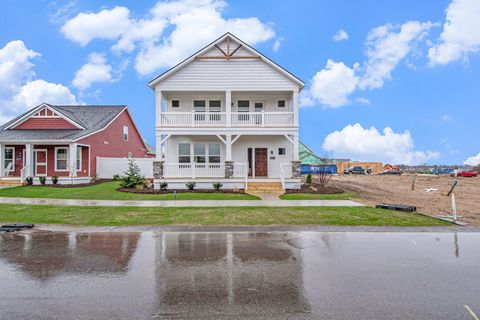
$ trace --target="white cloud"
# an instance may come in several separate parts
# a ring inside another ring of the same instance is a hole
[[[373,89],[383,87],[384,81],[391,78],[391,73],[402,59],[404,59],[412,50],[415,46],[416,42],[423,39],[429,29],[434,25],[430,22],[422,23],[415,21],[410,21],[398,27],[388,24],[372,29],[367,37],[367,60],[364,64],[363,69],[363,74],[359,86],[360,89]]]
[[[335,131],[331,133],[324,139],[323,146],[324,150],[331,153],[336,157],[344,157],[362,161],[380,161],[389,163],[413,165],[414,164],[421,164],[437,158],[441,155],[437,152],[427,151],[419,151],[414,149],[414,144],[413,139],[409,131],[401,133],[395,133],[390,127],[386,127],[381,133],[375,127],[367,128],[363,128],[359,123],[352,125],[348,125],[340,131]]]
[[[358,98],[355,101],[360,104],[365,105],[371,105],[371,101],[369,99],[362,97]]]
[[[88,58],[88,62],[81,67],[76,73],[75,77],[72,83],[75,87],[83,91],[84,90],[90,87],[92,83],[109,82],[114,81],[112,74],[112,68],[106,61],[104,54],[98,53],[91,53]]]
[[[67,87],[60,84],[50,83],[41,79],[34,80],[35,74],[33,70],[34,65],[31,60],[41,55],[33,50],[27,49],[23,41],[17,40],[8,43],[2,48],[0,48],[0,121],[3,122],[43,102],[64,104],[76,103],[76,99]]]
[[[333,40],[336,42],[347,40],[349,39],[349,36],[347,32],[343,29],[339,29],[332,37],[332,41]]]
[[[462,58],[467,58],[468,54],[480,52],[480,1],[476,0],[453,0],[448,7],[446,11],[446,21],[443,27],[443,31],[440,35],[438,44],[429,49],[428,55],[431,65],[444,65]]]
[[[283,38],[282,37],[278,37],[274,42],[272,49],[274,52],[278,52],[279,49],[283,40]]]
[[[465,165],[475,166],[480,165],[480,153],[475,156],[468,157],[464,162]]]
[[[348,67],[342,62],[336,62],[329,59],[324,69],[316,73],[312,80],[309,88],[302,93],[301,98],[301,106],[310,106],[319,103],[326,107],[334,108],[350,103],[348,96],[357,88],[358,78],[354,73],[358,67],[357,63],[353,68]]]
[[[352,69],[341,62],[335,62],[329,59],[325,68],[315,74],[311,81],[311,86],[302,95],[301,104],[305,106],[319,104],[325,107],[340,107],[350,103],[350,96],[359,90],[373,89],[382,87],[385,80],[390,79],[392,72],[400,62],[408,56],[415,49],[417,42],[422,41],[433,24],[429,22],[423,23],[415,21],[410,21],[398,26],[388,24],[372,29],[367,37],[366,48],[366,60],[360,65],[355,63]],[[356,98],[357,103],[369,104],[365,98]]]
[[[453,118],[449,115],[443,115],[441,118],[443,122],[450,122],[452,119]]]
[[[264,23],[255,17],[243,18],[223,18],[222,11],[227,4],[222,0],[177,0],[166,2],[158,2],[145,17],[138,19],[131,18],[128,8],[118,7],[109,10],[105,9],[97,13],[81,13],[65,23],[61,30],[67,38],[82,45],[86,45],[93,39],[106,39],[115,41],[111,49],[117,53],[130,53],[136,50],[135,67],[138,74],[147,75],[162,68],[171,67],[220,35],[229,31],[251,44],[262,42],[275,38],[275,33],[270,23]]]
[[[68,39],[78,43],[82,46],[86,46],[91,41],[96,38],[103,39],[108,39],[112,40],[116,39],[130,28],[131,24],[129,17],[130,12],[127,8],[117,6],[110,10],[104,9],[97,13],[81,13],[69,20],[61,27],[61,31],[65,36]]]

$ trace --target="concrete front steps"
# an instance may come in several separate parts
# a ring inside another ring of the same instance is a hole
[[[284,191],[282,187],[282,183],[280,182],[257,182],[249,181],[248,184],[246,192],[249,193],[255,194],[270,193],[283,193]]]
[[[4,180],[0,180],[0,187],[12,187],[23,186],[24,184],[18,179],[6,179]]]

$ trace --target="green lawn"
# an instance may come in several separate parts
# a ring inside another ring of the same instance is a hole
[[[41,224],[62,224],[92,226],[160,225],[300,225],[391,226],[445,226],[450,224],[443,221],[416,214],[365,207],[228,207],[182,208],[176,207],[160,208],[138,207],[89,207],[30,205],[13,205],[1,204],[0,209],[0,222],[15,222]]]
[[[283,194],[279,196],[280,199],[285,200],[350,200],[350,199],[355,197],[357,195],[353,193],[328,194],[319,194],[297,193],[291,193],[289,194]]]
[[[58,188],[42,186],[28,186],[0,189],[0,197],[16,197],[39,198],[72,199],[107,200],[174,200],[173,193],[163,194],[140,194],[121,192],[116,190],[119,186],[119,182],[107,182],[86,187],[70,188]],[[223,193],[221,191],[214,193],[177,193],[176,200],[258,200],[259,198],[253,195],[237,193]]]

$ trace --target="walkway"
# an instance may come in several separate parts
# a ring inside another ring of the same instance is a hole
[[[0,197],[0,203],[7,204],[51,205],[68,206],[108,206],[155,207],[263,207],[305,207],[328,206],[362,206],[364,205],[354,201],[346,200],[283,200],[277,199],[255,200],[87,200],[65,199],[26,198],[16,198]]]

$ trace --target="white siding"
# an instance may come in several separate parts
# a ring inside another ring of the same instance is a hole
[[[128,158],[117,158],[97,157],[97,173],[96,171],[97,178],[104,179],[112,179],[116,175],[120,176],[124,174],[128,167]],[[146,178],[153,178],[153,158],[132,158],[139,167],[142,175]]]
[[[202,90],[211,90],[211,91],[228,89],[235,90],[253,90],[257,91],[280,90],[293,90],[299,87],[285,76],[261,60],[250,60],[195,60],[158,84],[156,88],[163,91]]]

